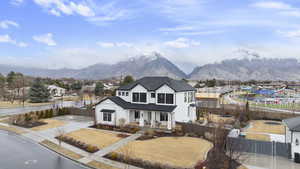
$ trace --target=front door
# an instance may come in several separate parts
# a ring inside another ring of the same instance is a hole
[[[136,110],[135,109],[134,114],[135,121],[139,121],[140,117],[140,111]]]
[[[148,121],[151,122],[152,118],[152,112],[148,112]]]

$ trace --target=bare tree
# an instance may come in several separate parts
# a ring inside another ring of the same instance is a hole
[[[60,147],[62,142],[61,138],[62,136],[63,138],[66,133],[65,129],[62,127],[58,127],[56,130],[56,137],[59,143],[59,145]]]

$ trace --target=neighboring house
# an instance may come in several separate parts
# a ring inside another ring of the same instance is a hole
[[[283,124],[286,126],[285,137],[285,143],[290,143],[291,145],[291,156],[293,159],[298,156],[298,160],[300,157],[300,117],[294,117],[296,118],[292,118],[283,120]]]
[[[97,123],[111,125],[120,125],[122,120],[119,119],[124,119],[126,124],[136,124],[140,126],[146,126],[154,128],[165,128],[170,129],[175,128],[175,122],[192,122],[196,120],[195,93],[195,89],[183,81],[170,79],[169,77],[145,77],[134,82],[124,86],[119,87],[116,91],[116,96],[108,97],[98,103],[95,109]]]
[[[48,87],[49,93],[50,91],[51,96],[56,97],[60,97],[65,95],[66,93],[66,89],[59,87],[55,85],[49,85]]]
[[[94,83],[90,85],[86,85],[82,86],[82,87],[81,91],[86,92],[90,92],[94,93],[96,87],[96,83]]]

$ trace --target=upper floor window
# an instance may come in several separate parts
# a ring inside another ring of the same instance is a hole
[[[122,92],[122,96],[126,95],[125,94],[125,92]]]
[[[163,104],[174,104],[174,94],[162,93],[158,93],[158,97],[157,102]]]
[[[146,103],[147,102],[147,98],[146,93],[133,93],[132,96],[132,102],[141,102]]]
[[[121,96],[121,92],[119,90],[118,95],[119,96]]]
[[[130,95],[129,94],[129,92],[126,92],[126,96]]]
[[[156,96],[156,94],[155,93],[151,93],[151,98],[155,98]]]

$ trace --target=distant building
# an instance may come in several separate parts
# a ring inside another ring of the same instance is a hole
[[[51,96],[56,97],[61,97],[65,95],[66,93],[66,89],[59,87],[55,85],[49,85],[48,87],[49,93],[50,91]]]

